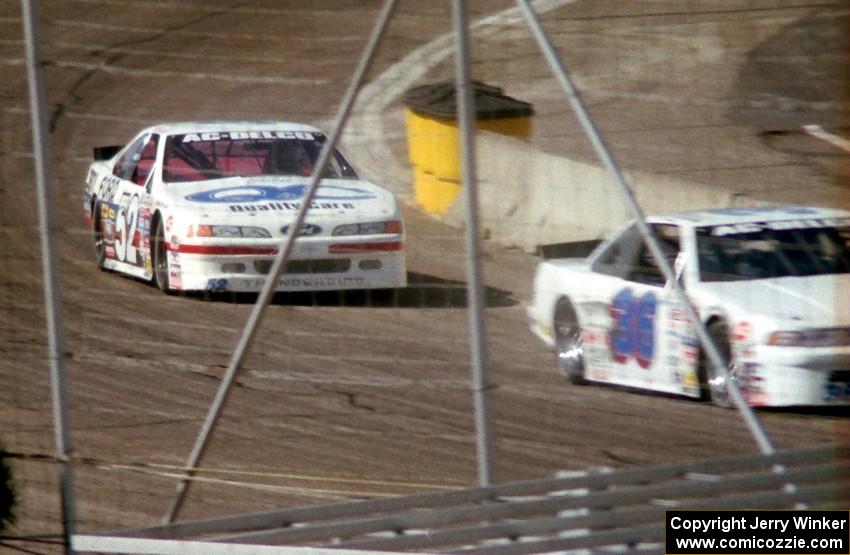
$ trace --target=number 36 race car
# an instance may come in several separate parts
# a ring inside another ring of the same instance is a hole
[[[730,365],[730,372],[750,405],[767,406],[850,404],[850,211],[805,207],[783,207],[700,211],[649,218],[649,224],[714,342]],[[532,303],[528,310],[534,332],[556,351],[559,368],[572,383],[603,382],[712,400],[719,405],[729,404],[725,379],[707,363],[682,306],[652,258],[634,222],[594,249],[586,259],[544,259],[536,270]]]
[[[153,282],[162,290],[259,292],[279,248],[293,231],[292,225],[309,185],[309,179],[326,137],[317,129],[304,125],[281,122],[204,122],[160,125],[143,130],[127,146],[95,148],[95,160],[88,172],[83,206],[93,232],[95,255],[99,266]],[[361,179],[340,152],[334,152],[299,234],[288,265],[276,288],[280,291],[396,288],[406,286],[403,224],[396,198],[388,191]]]

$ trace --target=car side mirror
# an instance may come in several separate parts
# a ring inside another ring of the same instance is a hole
[[[682,279],[686,264],[686,260],[685,253],[680,251],[677,255],[673,263],[673,268],[676,282],[680,283],[684,288],[684,284]],[[667,283],[667,288],[672,288],[672,283]]]

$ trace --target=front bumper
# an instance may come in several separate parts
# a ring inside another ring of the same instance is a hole
[[[276,286],[275,291],[310,291],[396,288],[405,287],[407,283],[406,260],[402,242],[398,239],[378,238],[368,241],[335,242],[316,240],[296,242],[287,265]],[[263,288],[280,245],[272,242],[262,244],[188,244],[169,247],[169,282],[174,289],[189,291],[234,292],[258,292]]]
[[[736,362],[738,382],[742,392],[752,406],[815,406],[850,405],[850,347],[818,348],[805,348],[760,346],[747,358]]]

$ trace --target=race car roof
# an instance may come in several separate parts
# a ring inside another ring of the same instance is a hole
[[[217,132],[229,130],[250,131],[285,131],[321,133],[321,130],[309,125],[295,122],[281,121],[216,120],[161,123],[142,130],[146,133],[153,133],[165,135],[179,135],[193,133]]]
[[[771,207],[737,208],[715,209],[684,212],[653,216],[646,218],[653,223],[669,223],[688,227],[724,225],[752,222],[764,222],[797,219],[850,218],[850,211],[838,209],[810,206],[773,206]]]

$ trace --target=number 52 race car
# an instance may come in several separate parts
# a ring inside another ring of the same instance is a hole
[[[93,233],[96,262],[103,268],[151,281],[163,291],[259,292],[281,245],[293,231],[292,227],[326,136],[311,126],[282,122],[220,122],[165,124],[143,130],[125,147],[97,147],[86,181],[84,209]],[[398,288],[407,285],[403,225],[397,200],[391,192],[362,180],[338,150],[332,156],[293,248],[291,259],[275,290],[284,291]]]
[[[850,404],[850,211],[799,206],[789,207],[697,211],[648,219],[651,228],[714,342],[730,365],[730,373],[751,406],[829,405]],[[595,248],[586,259],[546,259],[537,266],[530,309],[531,330],[556,350],[558,367],[572,383],[602,382],[705,399],[726,406],[729,402],[725,379],[708,364],[680,302],[655,263],[634,222]]]

